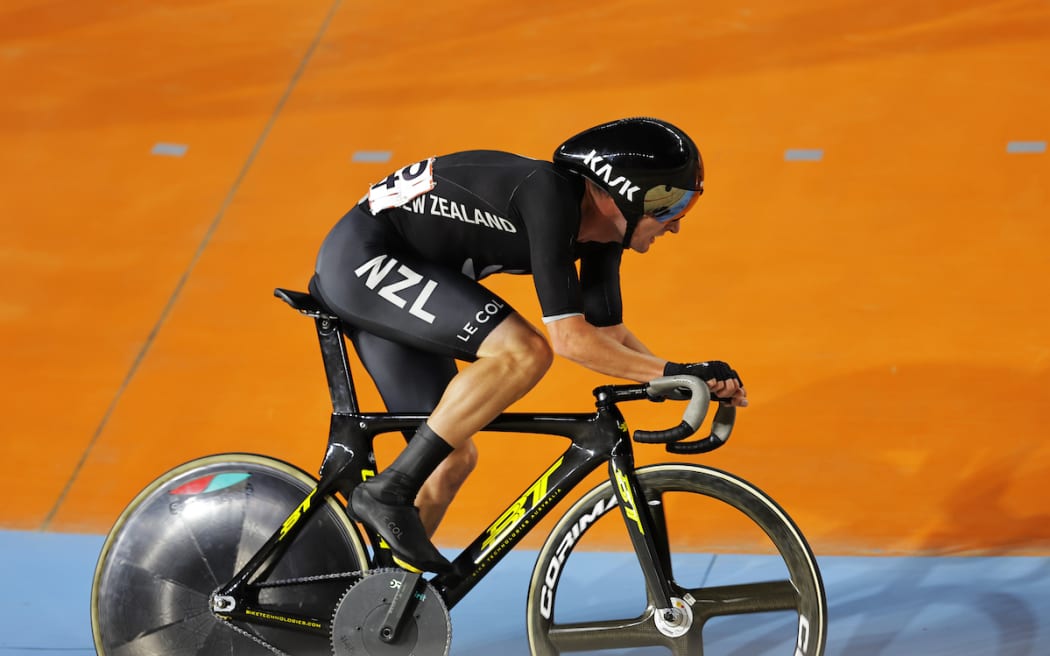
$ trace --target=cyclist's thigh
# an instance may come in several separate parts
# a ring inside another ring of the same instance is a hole
[[[348,324],[378,336],[427,352],[468,361],[477,359],[477,349],[487,335],[514,310],[503,299],[459,271],[424,260],[399,244],[400,237],[383,216],[376,217],[356,207],[339,222],[325,240],[318,258],[313,288],[327,305]]]
[[[352,342],[363,364],[379,390],[388,411],[396,413],[416,413],[429,414],[436,406],[448,384],[458,371],[454,359],[450,357],[427,352],[389,340],[366,331],[349,326],[348,332]]]

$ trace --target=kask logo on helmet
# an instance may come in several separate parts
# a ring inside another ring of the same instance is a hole
[[[592,149],[590,153],[583,159],[584,164],[588,166],[595,175],[603,180],[608,187],[615,189],[620,195],[625,197],[630,201],[634,201],[634,194],[640,191],[640,187],[624,176],[619,175],[614,179],[612,178],[613,172],[612,166],[608,163],[604,161],[603,156],[599,155],[597,150]]]

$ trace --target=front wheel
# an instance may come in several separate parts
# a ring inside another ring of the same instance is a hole
[[[94,575],[91,603],[92,627],[96,650],[100,656],[246,654],[272,655],[276,649],[293,654],[331,654],[327,638],[284,629],[222,621],[211,612],[210,595],[231,579],[313,489],[317,481],[298,468],[276,459],[246,454],[224,454],[202,458],[177,467],[155,480],[126,507],[106,539]],[[328,497],[267,576],[267,582],[367,569],[367,556],[356,528],[336,501]],[[346,584],[343,580],[313,584],[265,588],[259,592],[259,602],[277,611],[329,618]]]
[[[656,529],[665,567],[674,596],[674,609],[669,613],[649,596],[610,482],[600,484],[575,503],[556,525],[540,551],[531,579],[527,608],[527,628],[532,656],[549,656],[571,652],[695,655],[821,656],[826,640],[827,609],[824,589],[815,557],[796,525],[774,501],[746,481],[719,470],[687,464],[664,464],[640,468],[636,473]]]

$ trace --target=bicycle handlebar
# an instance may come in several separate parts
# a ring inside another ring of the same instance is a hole
[[[710,435],[700,440],[692,442],[680,442],[697,432],[706,416],[711,401],[710,392],[706,384],[695,376],[677,375],[662,377],[649,382],[645,392],[651,400],[661,401],[667,398],[678,400],[690,399],[679,425],[671,429],[655,431],[635,430],[634,439],[642,443],[664,443],[668,452],[678,454],[695,454],[709,452],[720,447],[728,440],[735,422],[735,407],[728,405],[720,405],[713,418]]]

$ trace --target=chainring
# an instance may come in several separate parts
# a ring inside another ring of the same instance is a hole
[[[378,632],[406,571],[399,569],[377,569],[366,572],[362,579],[349,588],[336,607],[332,622],[331,642],[334,656],[448,656],[451,639],[451,623],[449,613],[443,600],[429,582],[421,580],[414,600],[408,611],[398,637],[393,643],[382,640]]]

